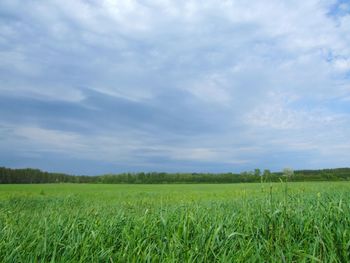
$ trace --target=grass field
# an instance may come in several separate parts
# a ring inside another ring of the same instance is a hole
[[[350,262],[350,182],[323,182],[321,183],[296,183],[209,185],[106,185],[92,184],[0,185],[0,262]]]

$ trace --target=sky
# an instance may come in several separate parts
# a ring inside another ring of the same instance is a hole
[[[288,167],[295,169],[312,169],[350,166],[350,1],[320,0],[255,1],[237,0],[178,0],[174,1],[142,0],[52,0],[42,1],[0,0],[0,166],[15,168],[31,167],[45,170],[78,174],[96,174],[147,171],[182,172],[240,172],[256,168],[278,170]]]

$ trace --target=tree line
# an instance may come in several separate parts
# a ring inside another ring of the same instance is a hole
[[[300,170],[294,171],[291,169],[285,169],[280,172],[272,172],[268,170],[261,171],[259,168],[253,171],[238,173],[180,173],[146,172],[132,173],[108,174],[95,176],[77,175],[70,175],[62,173],[52,173],[30,168],[22,169],[15,169],[0,167],[0,184],[17,184],[50,183],[95,183],[118,184],[128,183],[129,184],[152,184],[175,183],[229,183],[262,182],[279,182],[280,180],[297,181],[339,181],[350,180],[350,168],[323,169],[321,170]]]

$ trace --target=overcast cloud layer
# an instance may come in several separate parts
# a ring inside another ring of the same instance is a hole
[[[257,167],[278,170],[285,167],[302,168],[349,167],[350,154],[350,1],[307,0],[293,1],[228,1],[156,1],[60,0],[38,1],[1,0],[0,5],[0,166],[17,167],[35,167],[47,170],[84,174],[131,171],[169,171],[214,172],[251,170]]]

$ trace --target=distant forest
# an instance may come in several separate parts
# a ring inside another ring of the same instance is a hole
[[[25,169],[13,169],[0,167],[0,184],[17,184],[52,183],[81,183],[130,184],[152,184],[175,183],[233,183],[256,182],[278,182],[281,180],[286,181],[343,181],[350,180],[350,168],[323,169],[321,170],[300,170],[294,171],[291,169],[285,169],[281,172],[271,172],[268,170],[261,171],[260,168],[250,172],[234,173],[167,173],[155,172],[143,173],[145,172],[135,173],[107,174],[95,176],[77,175],[71,175],[60,173],[51,173],[29,168]]]

